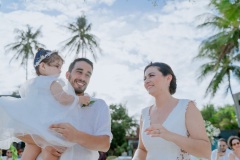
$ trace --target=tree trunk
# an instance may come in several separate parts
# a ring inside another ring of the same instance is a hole
[[[28,78],[28,59],[27,57],[26,64],[26,81]]]
[[[227,74],[228,80],[229,89],[233,100],[234,103],[233,91],[232,93],[231,83],[231,80],[230,73]]]

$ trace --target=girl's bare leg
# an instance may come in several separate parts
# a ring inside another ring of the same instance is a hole
[[[21,160],[36,160],[36,159],[40,153],[41,152],[41,148],[36,145],[32,144],[27,144],[26,142],[26,145],[24,149],[24,151],[22,155]]]

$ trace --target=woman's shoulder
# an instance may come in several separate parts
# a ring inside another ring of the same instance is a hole
[[[153,105],[151,105],[142,109],[142,112],[148,112]]]
[[[150,110],[153,105],[146,107],[142,109],[141,114],[141,116],[143,119],[149,116],[150,112]]]
[[[178,104],[182,107],[186,107],[184,108],[187,109],[190,107],[196,107],[196,102],[194,100],[188,99],[179,99],[178,98],[179,102]]]

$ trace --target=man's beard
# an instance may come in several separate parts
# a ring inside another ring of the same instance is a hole
[[[76,95],[84,95],[84,91],[86,90],[86,87],[82,89],[76,88],[74,87],[74,83],[76,82],[72,81],[71,77],[72,79],[71,74],[68,79],[68,80],[74,89]]]
[[[84,95],[84,91],[86,90],[75,89],[74,87],[75,94],[78,95]]]

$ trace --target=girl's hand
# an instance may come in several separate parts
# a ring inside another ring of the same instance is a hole
[[[83,95],[85,96],[79,96],[79,103],[83,105],[81,106],[86,106],[90,104],[90,96],[86,95],[87,96]]]

